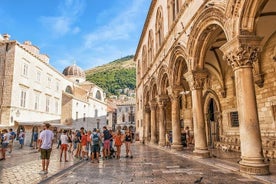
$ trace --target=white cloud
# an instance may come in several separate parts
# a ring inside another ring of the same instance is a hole
[[[58,9],[58,14],[60,15],[54,16],[50,16],[46,17],[44,16],[40,18],[41,23],[45,26],[46,29],[50,29],[50,30],[55,37],[63,36],[69,33],[71,33],[75,34],[79,32],[80,32],[80,28],[73,25],[77,22],[77,18],[81,15],[85,7],[85,1],[79,0],[64,0],[59,4]]]
[[[119,14],[108,22],[105,26],[100,27],[94,31],[86,35],[85,36],[85,42],[84,44],[86,48],[93,48],[93,46],[97,45],[102,42],[108,42],[118,40],[126,40],[130,38],[133,33],[137,29],[136,24],[136,18],[139,17],[140,11],[144,8],[143,6],[147,0],[141,0],[139,1],[132,1],[131,0],[132,4],[125,4],[125,7],[121,7],[121,14]]]

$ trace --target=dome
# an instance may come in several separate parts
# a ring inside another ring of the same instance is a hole
[[[63,75],[64,75],[67,77],[76,79],[74,80],[78,82],[81,81],[79,80],[84,81],[86,77],[86,76],[84,71],[79,67],[75,64],[72,65],[67,67],[63,70]]]

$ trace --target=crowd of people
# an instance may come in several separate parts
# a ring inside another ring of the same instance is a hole
[[[98,163],[101,156],[103,160],[113,159],[112,158],[121,159],[121,147],[125,144],[125,158],[133,158],[131,148],[131,144],[134,139],[134,134],[133,130],[126,127],[117,127],[116,131],[111,130],[104,126],[102,130],[94,128],[93,130],[85,130],[83,126],[79,130],[75,130],[67,129],[59,130],[56,135],[52,132],[50,123],[45,123],[42,130],[38,133],[39,132],[34,132],[32,136],[32,148],[35,149],[41,153],[42,167],[40,174],[46,174],[48,171],[48,167],[50,162],[50,158],[53,147],[53,143],[56,142],[57,144],[57,149],[59,149],[60,155],[60,162],[68,162],[69,156],[76,159],[85,160]],[[25,132],[21,129],[16,133],[11,129],[3,129],[0,133],[0,151],[1,155],[0,160],[6,160],[6,152],[11,153],[13,148],[13,143],[15,139],[19,141],[19,149],[23,148],[25,136]]]

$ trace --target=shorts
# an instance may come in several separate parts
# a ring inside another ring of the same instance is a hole
[[[67,151],[68,145],[69,144],[61,144],[61,150],[63,151]]]
[[[104,149],[110,149],[110,140],[104,140]]]
[[[95,153],[100,152],[100,145],[98,143],[97,145],[93,145],[92,148],[92,152]]]
[[[83,152],[87,152],[86,147],[86,145],[82,145],[81,149]]]
[[[13,145],[13,140],[9,140],[9,145]]]
[[[9,143],[2,143],[2,148],[7,148]]]
[[[52,149],[41,149],[41,159],[45,159],[49,160],[50,158],[51,153]]]
[[[19,142],[22,146],[24,143],[24,139],[19,139]]]

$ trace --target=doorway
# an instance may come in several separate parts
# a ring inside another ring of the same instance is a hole
[[[218,114],[218,109],[216,104],[213,98],[212,97],[209,101],[208,107],[207,118],[207,134],[208,146],[211,146],[209,147],[214,148],[215,146],[215,142],[218,141],[219,141],[219,124],[217,119],[216,114]]]

